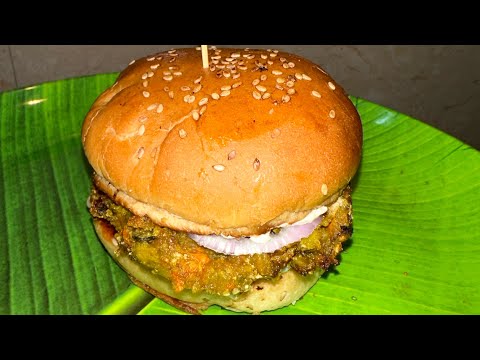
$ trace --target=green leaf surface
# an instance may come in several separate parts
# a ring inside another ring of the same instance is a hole
[[[341,256],[339,267],[327,274],[296,304],[265,314],[480,314],[480,153],[456,139],[419,121],[376,104],[351,97],[361,116],[364,128],[364,148],[361,166],[353,182],[354,234]],[[96,97],[116,80],[116,73],[53,82],[0,94],[0,287],[0,314],[184,314],[132,285],[126,275],[108,255],[96,237],[86,206],[86,201],[90,188],[91,169],[84,157],[80,139],[80,130],[85,115]],[[204,314],[236,314],[212,305]]]

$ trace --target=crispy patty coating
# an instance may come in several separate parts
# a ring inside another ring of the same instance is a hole
[[[337,264],[336,256],[342,249],[342,245],[352,234],[351,190],[348,185],[335,203],[330,206],[322,221],[310,236],[271,253],[248,255],[225,255],[200,246],[185,233],[156,225],[147,216],[141,217],[132,214],[125,208],[117,204],[105,194],[94,187],[90,196],[90,212],[93,217],[103,219],[109,222],[116,232],[115,237],[119,245],[119,251],[124,251],[136,261],[151,269],[155,273],[170,280],[175,291],[190,289],[194,292],[205,291],[212,294],[227,295],[248,291],[256,280],[275,278],[282,270],[291,268],[303,275],[312,274],[317,268],[326,271],[333,264]]]

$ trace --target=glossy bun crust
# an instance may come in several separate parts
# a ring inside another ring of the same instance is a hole
[[[341,86],[315,64],[303,58],[287,53],[263,50],[225,49],[209,49],[210,68],[202,68],[201,51],[194,48],[167,51],[140,59],[128,66],[113,85],[98,97],[86,117],[82,130],[82,139],[86,155],[96,174],[96,181],[125,199],[124,204],[138,215],[149,214],[160,225],[183,231],[207,234],[213,233],[237,236],[261,233],[282,223],[297,221],[345,187],[354,175],[360,162],[362,139],[362,127],[358,113]]]

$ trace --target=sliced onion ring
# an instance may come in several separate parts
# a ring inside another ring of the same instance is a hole
[[[283,228],[276,234],[271,234],[270,238],[267,242],[261,243],[256,242],[246,237],[234,238],[228,238],[218,235],[201,235],[190,233],[189,237],[202,246],[210,249],[216,252],[228,255],[250,255],[258,253],[271,253],[285,246],[298,241],[311,235],[314,230],[324,217],[320,216],[311,222],[303,225],[294,225]]]

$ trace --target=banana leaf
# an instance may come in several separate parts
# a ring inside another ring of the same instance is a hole
[[[408,116],[359,98],[351,97],[361,116],[364,128],[364,148],[361,166],[353,182],[354,233],[340,257],[340,264],[323,276],[307,294],[293,305],[264,314],[480,314],[480,153],[457,139]],[[91,183],[91,169],[83,154],[80,137],[81,126],[88,109],[99,94],[116,80],[117,73],[56,81],[0,94],[0,314],[184,314],[131,284],[127,276],[112,260],[97,239],[86,205]],[[212,305],[204,314],[236,314]]]

